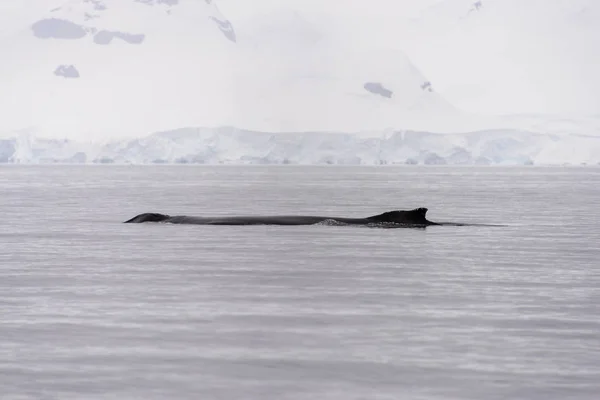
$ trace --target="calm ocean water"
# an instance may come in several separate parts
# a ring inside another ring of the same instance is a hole
[[[599,399],[600,388],[600,168],[319,167],[257,167],[9,166],[0,168],[0,399],[393,399]],[[424,230],[318,226],[272,227],[193,226],[120,223],[141,212],[196,215],[237,214],[316,214],[342,216],[367,216],[394,209],[421,207],[429,207],[429,220],[499,224],[507,227],[430,227]]]

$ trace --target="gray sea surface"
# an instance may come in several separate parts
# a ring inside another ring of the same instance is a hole
[[[0,399],[344,399],[600,399],[600,168],[469,167],[129,166],[4,166],[0,168]],[[503,227],[434,226],[423,229],[378,229],[343,226],[211,226],[121,223],[141,212],[159,212],[173,215],[298,214],[358,217],[417,207],[428,207],[430,220],[508,225]]]

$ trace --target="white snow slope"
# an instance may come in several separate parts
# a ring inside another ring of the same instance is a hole
[[[334,0],[7,0],[0,2],[0,138],[0,162],[157,162],[340,163],[363,164],[404,163],[579,164],[600,162],[600,79],[595,76],[600,62],[600,2],[593,0],[345,0],[343,8]]]

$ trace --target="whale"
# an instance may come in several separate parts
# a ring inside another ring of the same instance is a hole
[[[320,224],[343,225],[375,226],[386,227],[409,227],[422,228],[434,225],[444,225],[463,226],[468,224],[444,222],[432,222],[425,217],[429,209],[421,207],[410,210],[394,210],[367,217],[358,218],[327,216],[293,215],[238,216],[223,216],[203,217],[180,215],[172,216],[165,214],[148,212],[139,214],[123,223],[144,223],[148,222],[178,224],[211,225],[311,225]]]

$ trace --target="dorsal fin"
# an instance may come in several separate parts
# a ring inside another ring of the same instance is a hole
[[[425,218],[428,208],[422,207],[411,210],[398,210],[386,212],[381,214],[369,217],[366,219],[378,222],[391,222],[395,223],[418,224],[433,224]]]
[[[156,213],[144,213],[136,216],[126,221],[123,222],[128,223],[133,223],[154,222],[160,222],[168,219],[171,217],[168,215]]]

